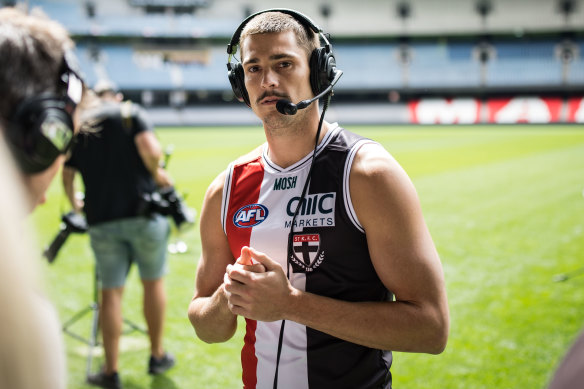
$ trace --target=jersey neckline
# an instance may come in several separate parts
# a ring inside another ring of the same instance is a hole
[[[268,144],[265,142],[262,153],[262,159],[266,169],[272,173],[286,173],[298,171],[310,166],[310,161],[315,150],[313,150],[299,161],[286,168],[282,168],[271,160],[268,154]],[[337,122],[331,124],[331,128],[325,135],[319,144],[316,149],[316,155],[318,156],[339,130],[340,132],[340,128]]]

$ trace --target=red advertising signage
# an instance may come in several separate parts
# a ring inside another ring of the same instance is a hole
[[[457,124],[498,123],[506,124],[517,123],[584,123],[584,97],[579,97],[566,100],[556,97],[518,96],[510,98],[492,98],[482,102],[478,99],[466,98],[445,99],[437,98],[420,99],[409,103],[410,122],[418,124]]]
[[[584,97],[582,98],[573,98],[568,100],[568,105],[567,122],[574,123],[584,123]]]
[[[560,122],[560,116],[563,100],[559,98],[520,97],[519,97],[503,99],[491,99],[487,101],[488,113],[488,123],[549,123]]]
[[[418,124],[472,124],[479,123],[480,104],[478,100],[470,98],[456,98],[452,99],[431,98],[410,102],[409,107],[411,122]]]

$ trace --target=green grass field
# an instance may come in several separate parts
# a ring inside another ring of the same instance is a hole
[[[584,126],[370,127],[350,126],[352,130],[381,142],[402,164],[416,185],[427,221],[443,263],[447,285],[451,315],[451,332],[446,352],[438,356],[394,353],[394,388],[544,388],[569,345],[584,326],[584,275],[561,282],[554,282],[554,275],[574,272],[584,267]],[[166,331],[166,348],[177,355],[178,365],[164,376],[153,378],[145,374],[149,351],[146,336],[136,332],[122,336],[120,370],[125,388],[241,388],[239,353],[242,342],[243,326],[241,321],[236,337],[224,344],[208,345],[197,339],[185,314],[192,294],[195,271],[200,251],[199,233],[197,227],[181,235],[190,247],[188,253],[171,255],[167,286],[169,297]],[[158,136],[164,145],[174,144],[175,150],[168,167],[180,192],[187,192],[187,203],[199,211],[207,184],[233,159],[263,141],[263,131],[259,128],[234,128],[158,129]],[[49,294],[64,321],[92,301],[93,260],[86,235],[72,235],[53,265],[43,264]],[[68,209],[60,183],[55,182],[49,192],[48,203],[37,210],[31,220],[37,225],[39,245],[46,245],[57,231],[61,213]],[[70,388],[84,388],[87,346],[66,335]],[[140,284],[134,269],[130,275],[124,299],[125,318],[142,325]],[[90,319],[88,314],[73,327],[82,334],[89,335]],[[103,358],[99,356],[94,364],[96,369]]]

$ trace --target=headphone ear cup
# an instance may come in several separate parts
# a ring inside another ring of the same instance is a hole
[[[8,143],[19,166],[24,173],[31,174],[40,172],[48,168],[60,154],[67,150],[73,136],[73,124],[71,116],[64,110],[65,104],[62,100],[51,98],[45,98],[25,101],[18,107],[14,116],[11,120],[8,135]]]
[[[316,49],[312,52],[309,65],[310,67],[310,80],[313,93],[316,96],[327,88],[331,83],[335,76],[336,70],[336,61],[334,56],[331,51],[324,47]]]
[[[238,63],[231,63],[231,68],[228,72],[228,78],[232,87],[234,93],[237,99],[244,102],[250,107],[250,102],[248,93],[245,87],[243,67]]]

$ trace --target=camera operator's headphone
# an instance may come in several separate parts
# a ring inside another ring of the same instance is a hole
[[[240,62],[234,63],[230,60],[236,53],[242,31],[249,21],[260,14],[268,12],[279,12],[290,15],[297,21],[307,30],[320,35],[324,43],[324,46],[314,49],[310,57],[309,65],[310,71],[310,80],[312,91],[315,96],[325,90],[331,83],[335,77],[337,71],[336,66],[336,61],[332,51],[332,47],[322,29],[312,22],[310,18],[296,11],[289,9],[269,9],[252,14],[246,18],[240,25],[234,33],[227,47],[228,59],[227,67],[228,71],[228,77],[234,93],[237,98],[244,101],[250,107],[249,96],[244,84],[244,71]]]
[[[40,172],[48,168],[60,154],[65,154],[71,145],[74,133],[72,115],[81,98],[83,90],[83,81],[79,71],[76,58],[72,52],[66,50],[57,81],[57,89],[56,94],[46,93],[37,96],[26,98],[17,106],[14,114],[10,119],[6,132],[7,143],[21,171],[27,174],[32,174]]]

